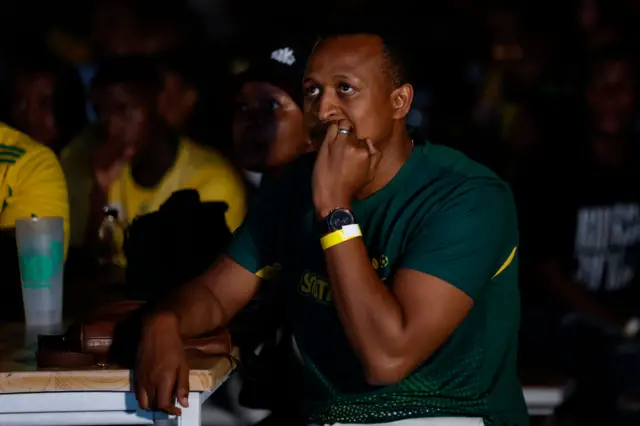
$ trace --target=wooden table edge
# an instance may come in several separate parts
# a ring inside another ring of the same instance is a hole
[[[0,394],[25,393],[91,391],[107,391],[126,392],[132,390],[131,375],[131,370],[121,369],[98,369],[94,370],[51,370],[0,372]],[[213,362],[213,360],[205,359],[198,359],[191,363],[196,365],[191,369],[189,379],[190,391],[205,392],[213,390],[222,380],[236,368],[239,355],[239,348],[234,348],[230,355],[215,357],[215,363],[209,368],[201,367],[204,363]]]

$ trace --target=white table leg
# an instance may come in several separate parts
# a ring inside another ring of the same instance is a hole
[[[178,426],[201,426],[201,407],[204,400],[201,401],[200,394],[193,392],[189,394],[189,408],[182,408],[182,416],[178,418]]]

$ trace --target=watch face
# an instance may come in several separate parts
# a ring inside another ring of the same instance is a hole
[[[328,223],[331,229],[336,230],[342,229],[345,226],[350,225],[355,223],[355,219],[353,214],[349,211],[345,209],[336,209],[330,214],[328,219]]]

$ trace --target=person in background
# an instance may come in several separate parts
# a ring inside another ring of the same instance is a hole
[[[578,379],[578,390],[566,408],[568,412],[574,401],[582,424],[615,424],[615,406],[621,393],[637,394],[640,389],[640,346],[637,342],[640,332],[640,292],[638,268],[640,264],[640,194],[638,187],[640,172],[635,122],[637,115],[637,70],[633,54],[624,45],[604,46],[591,54],[585,94],[587,111],[581,124],[569,127],[554,147],[555,160],[536,169],[546,171],[544,176],[537,175],[523,202],[523,241],[532,262],[530,273],[524,274],[535,279],[529,283],[522,334],[523,355],[531,354],[565,368],[567,372]],[[528,364],[537,361],[524,358]]]
[[[245,193],[242,181],[228,161],[213,149],[205,148],[178,134],[161,114],[163,90],[162,74],[156,62],[149,58],[139,57],[125,57],[114,59],[100,68],[92,83],[92,98],[98,114],[102,139],[91,164],[93,185],[90,196],[90,204],[85,243],[91,245],[91,241],[97,237],[97,229],[102,220],[102,208],[107,205],[117,208],[121,222],[128,224],[137,216],[156,211],[173,192],[183,189],[197,189],[202,201],[224,201],[229,207],[226,216],[228,226],[233,231],[241,224],[245,213]]]
[[[78,73],[73,67],[55,59],[46,57],[39,57],[21,61],[13,70],[10,83],[10,124],[39,142],[49,147],[57,154],[83,129],[87,121],[84,107],[85,103],[85,92]]]
[[[167,53],[140,57],[143,62],[155,63],[155,68],[161,72],[162,90],[158,98],[158,112],[173,131],[181,135],[187,134],[187,129],[190,117],[199,96],[193,76],[186,70],[188,55],[178,52]],[[88,202],[92,184],[91,173],[89,166],[90,158],[98,148],[102,137],[99,123],[92,123],[74,140],[63,150],[60,156],[62,165],[69,184],[69,194],[72,220],[74,224],[71,235],[71,247],[79,247],[83,245],[86,232],[86,221],[88,217]]]
[[[24,134],[0,122],[0,262],[3,266],[2,279],[1,278],[3,295],[0,307],[0,319],[20,320],[22,315],[21,292],[15,233],[15,220],[33,217],[59,216],[63,218],[65,233],[65,256],[69,237],[69,208],[65,178],[57,158],[51,149],[33,140]]]
[[[255,55],[254,60],[249,62],[249,68],[237,76],[236,112],[233,123],[233,140],[237,156],[252,189],[260,185],[263,173],[273,173],[305,152],[310,152],[312,148],[304,122],[302,107],[303,99],[301,87],[308,51],[290,40],[286,42],[275,43]]]
[[[236,106],[233,124],[233,140],[236,157],[244,172],[250,200],[255,200],[259,188],[264,174],[276,178],[279,171],[302,154],[312,150],[302,111],[303,99],[301,84],[309,51],[300,41],[280,37],[277,41],[261,47],[248,62],[248,69],[235,76]],[[261,310],[255,314],[256,327],[251,329],[262,346],[260,353],[261,371],[278,371],[286,378],[275,383],[272,376],[251,379],[243,382],[242,374],[231,376],[214,399],[219,400],[225,394],[227,401],[218,408],[229,406],[235,416],[248,424],[256,424],[257,420],[265,420],[260,425],[285,423],[295,424],[291,405],[272,398],[273,391],[280,395],[293,394],[295,386],[290,383],[289,361],[291,336],[283,326],[281,306],[285,298],[275,279],[271,285],[264,285],[248,310],[255,308]],[[275,320],[270,315],[275,315],[276,330],[268,327],[260,332],[258,328]],[[263,409],[249,409],[241,405],[240,401]]]

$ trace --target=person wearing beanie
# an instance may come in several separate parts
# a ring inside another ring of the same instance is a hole
[[[257,53],[247,69],[236,77],[236,109],[233,122],[233,142],[240,164],[251,187],[259,188],[263,173],[273,173],[305,152],[310,152],[312,148],[304,122],[302,108],[302,80],[309,50],[290,40],[284,42],[274,43]]]

